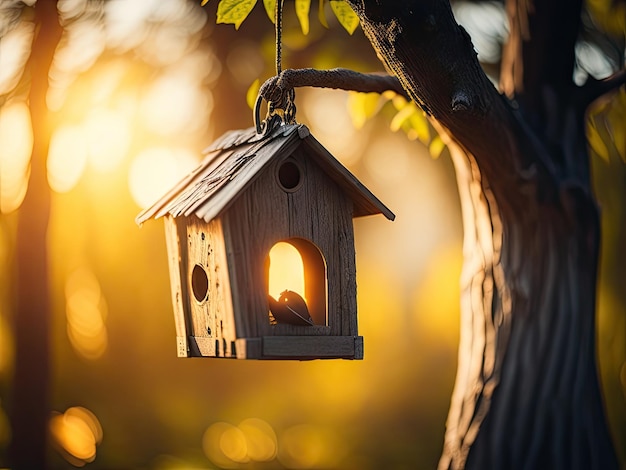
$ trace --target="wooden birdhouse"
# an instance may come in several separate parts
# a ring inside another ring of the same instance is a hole
[[[318,142],[303,124],[280,125],[267,135],[259,135],[255,129],[228,132],[209,148],[201,165],[152,206],[137,216],[139,225],[151,218],[164,217],[178,348],[178,356],[231,357],[246,359],[303,359],[326,358],[363,359],[363,340],[357,329],[356,278],[353,218],[381,213],[392,221],[395,215],[365,187]],[[283,266],[278,254],[290,251],[297,268]]]

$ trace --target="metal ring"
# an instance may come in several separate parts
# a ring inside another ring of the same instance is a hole
[[[263,98],[261,94],[258,94],[255,105],[254,112],[254,116],[253,116],[257,134],[261,134],[263,130],[263,124],[259,117],[260,113],[260,110]]]

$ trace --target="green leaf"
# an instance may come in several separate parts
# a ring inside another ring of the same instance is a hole
[[[276,7],[276,0],[263,0],[264,7],[267,14],[272,23],[275,23]]]
[[[348,96],[348,112],[352,120],[354,127],[358,129],[362,128],[367,120],[375,115],[380,108],[379,104],[382,97],[377,93],[364,93],[350,92]]]
[[[310,4],[311,0],[295,0],[295,4],[296,14],[300,24],[303,34],[306,35],[309,33],[309,18]]]
[[[258,95],[260,87],[260,80],[257,78],[251,85],[247,91],[246,96],[246,100],[248,105],[250,109],[254,109]]]
[[[445,148],[445,144],[439,135],[436,135],[432,140],[430,143],[429,148],[429,152],[432,158],[435,159],[439,158],[439,157],[444,149]]]
[[[329,28],[328,22],[327,22],[324,9],[326,2],[326,0],[319,0],[318,14],[318,18],[320,22],[325,28]]]
[[[257,0],[221,0],[218,6],[217,15],[217,23],[234,24],[237,30],[241,24],[246,18],[252,10],[255,5]]]
[[[331,1],[330,2],[331,7],[340,24],[347,30],[349,34],[353,34],[356,28],[359,24],[359,20],[357,16],[351,8],[343,1]]]

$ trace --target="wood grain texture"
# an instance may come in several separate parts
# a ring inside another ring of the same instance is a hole
[[[206,350],[222,356],[228,356],[232,354],[230,344],[236,337],[232,302],[222,226],[220,219],[213,220],[208,224],[194,216],[185,219],[187,226],[187,247],[188,247],[185,278],[186,285],[191,286],[194,267],[199,266],[206,273],[208,284],[206,296],[202,299],[198,300],[190,287],[189,306],[191,330],[189,334],[193,336],[199,344],[208,344],[217,341],[218,346],[209,347],[205,346],[201,347],[200,351],[203,356]],[[201,338],[212,339],[207,342],[202,342]],[[220,349],[220,343],[224,343]]]
[[[345,336],[328,336],[324,337],[302,336],[269,336],[261,338],[243,338],[237,340],[237,357],[241,359],[289,359],[300,360],[323,359],[363,359],[363,339],[360,335],[355,337]]]
[[[180,240],[178,235],[177,220],[170,216],[166,216],[164,221],[166,244],[170,277],[170,284],[177,342],[177,353],[178,357],[188,357],[188,351],[187,337],[188,331],[185,312],[187,304],[187,295],[182,293],[187,290],[183,289],[183,283],[184,275],[181,271],[184,265],[182,264],[181,257],[186,251],[185,246],[181,246]]]
[[[234,295],[242,304],[239,308],[246,313],[250,326],[249,336],[270,336],[275,334],[276,329],[269,324],[267,299],[268,267],[267,259],[271,248],[277,242],[296,238],[308,240],[316,245],[326,260],[328,301],[328,330],[321,330],[305,326],[279,325],[282,333],[286,330],[298,335],[314,335],[327,331],[329,335],[356,334],[356,320],[343,320],[343,317],[356,317],[354,246],[351,201],[342,191],[319,167],[309,153],[298,150],[294,154],[276,158],[268,167],[233,204],[224,216],[224,226],[228,227],[230,255],[229,262]],[[276,177],[277,170],[287,157],[294,159],[303,171],[303,181],[297,191],[289,192],[282,189]]]
[[[298,146],[304,143],[313,148],[321,165],[327,172],[329,177],[333,179],[353,198],[356,209],[353,216],[371,215],[381,213],[391,220],[396,216],[342,165],[311,135],[305,125],[282,125],[266,139],[259,140],[253,128],[240,131],[231,131],[219,140],[220,145],[236,145],[232,147],[210,149],[201,164],[150,207],[141,212],[136,219],[137,224],[141,224],[151,217],[158,218],[168,213],[177,216],[189,216],[194,214],[208,222],[227,209],[230,204],[254,179],[276,155],[288,155]]]

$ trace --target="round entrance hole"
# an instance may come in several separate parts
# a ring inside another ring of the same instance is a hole
[[[298,164],[293,160],[287,160],[280,165],[277,172],[278,181],[283,190],[290,192],[292,192],[298,189],[302,181],[301,174],[301,170]]]
[[[191,281],[193,294],[195,298],[198,302],[202,302],[207,299],[208,289],[208,277],[206,272],[204,268],[200,265],[196,264],[192,270]]]

